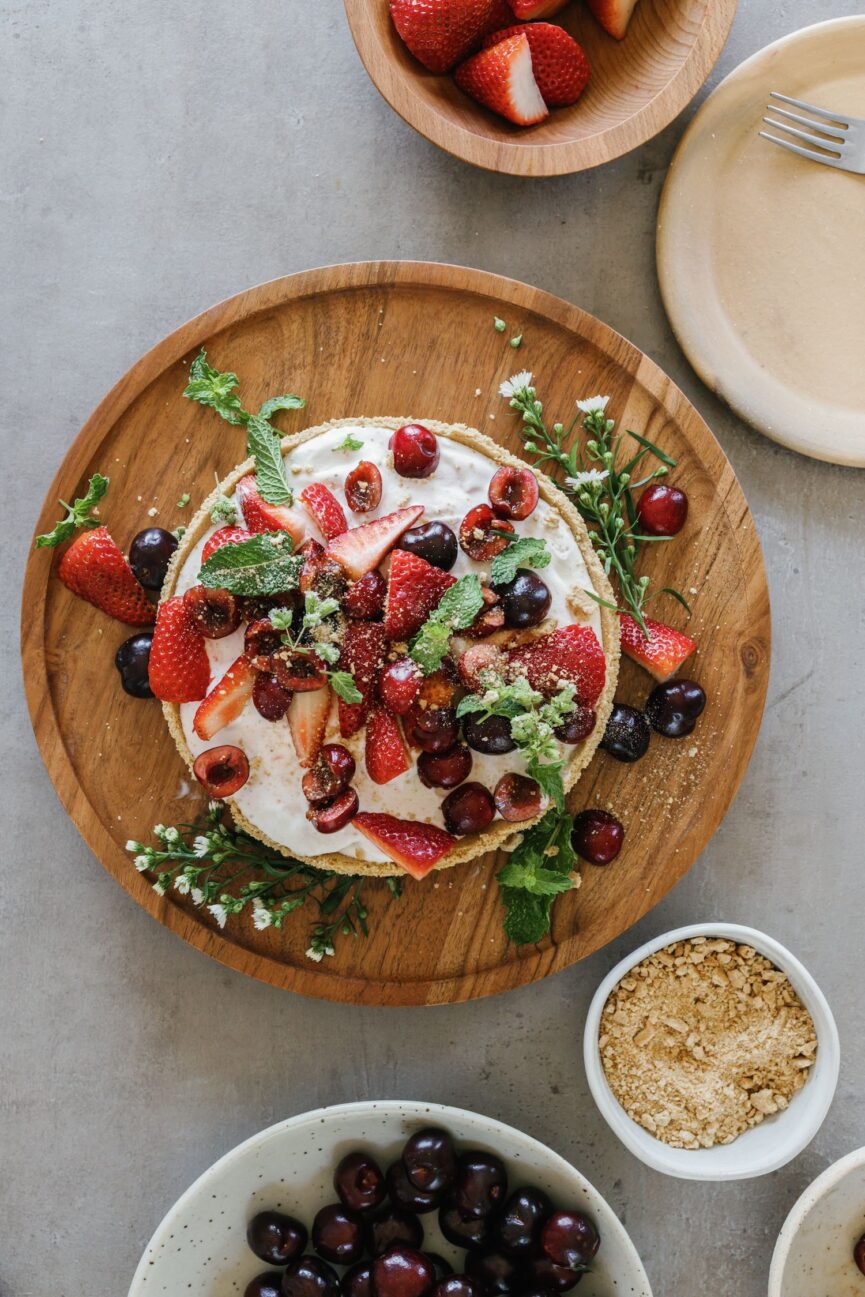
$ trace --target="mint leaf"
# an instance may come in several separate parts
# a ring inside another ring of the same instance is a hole
[[[570,842],[573,819],[564,811],[550,809],[538,824],[526,831],[519,845],[511,854],[507,863],[496,877],[502,888],[502,898],[506,911],[504,927],[507,937],[518,945],[539,942],[549,929],[552,903],[556,895],[569,890],[572,885],[569,875],[576,865],[576,857]]]
[[[258,417],[264,420],[269,420],[274,413],[283,410],[298,410],[306,407],[306,399],[293,394],[284,394],[286,395],[272,397],[262,405]]]
[[[508,583],[514,579],[519,568],[543,568],[549,566],[552,556],[544,538],[522,537],[508,545],[506,549],[492,560],[490,572],[491,583],[495,585]]]
[[[345,671],[336,671],[329,674],[330,683],[339,697],[348,703],[358,704],[363,701],[363,696],[356,686],[352,675]]]
[[[250,416],[247,425],[247,453],[255,458],[256,486],[263,499],[270,504],[289,506],[293,504],[293,493],[287,484],[279,437],[268,422],[259,416]]]
[[[190,366],[189,381],[183,393],[184,397],[207,407],[212,408],[224,419],[232,425],[243,425],[249,417],[243,409],[239,397],[236,392],[239,382],[237,376],[230,372],[221,372],[206,363],[206,353],[203,348]]]
[[[360,450],[364,446],[364,441],[349,433],[340,445],[333,448],[333,453],[341,451],[348,451],[348,452]]]
[[[512,860],[497,875],[500,885],[523,890],[539,896],[554,896],[571,889],[572,883],[567,875],[546,867],[520,863]]]
[[[548,897],[534,895],[522,889],[502,888],[502,899],[506,909],[504,924],[504,931],[508,939],[518,945],[533,944],[540,942],[549,930],[552,900]]]
[[[220,494],[211,509],[211,521],[215,524],[229,525],[236,522],[238,515],[238,511],[234,502],[224,494]]]
[[[537,756],[531,756],[526,765],[526,773],[537,781],[546,797],[562,810],[564,808],[565,792],[562,776],[563,761],[541,762]]]
[[[439,604],[411,642],[410,655],[427,675],[438,669],[448,650],[450,637],[455,631],[470,626],[484,605],[482,590],[478,577],[473,574],[459,578],[445,593]]]
[[[222,546],[203,564],[198,577],[199,583],[209,588],[224,588],[237,595],[252,596],[278,595],[297,587],[303,560],[301,556],[293,554],[291,538],[284,532],[269,532],[257,535],[248,540]]]
[[[70,538],[78,528],[91,529],[100,525],[100,519],[93,514],[96,506],[106,493],[109,483],[109,478],[96,473],[89,480],[87,491],[84,497],[76,498],[71,506],[61,499],[60,503],[67,512],[65,517],[56,523],[52,531],[36,536],[35,548],[54,547]]]

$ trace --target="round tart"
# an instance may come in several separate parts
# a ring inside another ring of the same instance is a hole
[[[526,628],[502,627],[482,637],[456,630],[443,666],[456,681],[458,658],[474,644],[495,645],[516,664],[523,650],[566,628],[582,642],[594,633],[603,656],[600,672],[595,666],[591,705],[597,719],[586,739],[559,745],[565,790],[572,789],[603,736],[618,674],[619,634],[616,614],[593,599],[591,593],[613,605],[615,598],[578,513],[550,480],[474,429],[425,419],[421,424],[438,438],[438,462],[427,476],[406,478],[396,471],[389,441],[407,419],[358,417],[326,423],[281,440],[287,479],[295,495],[293,513],[303,533],[295,539],[329,543],[315,520],[315,508],[304,509],[300,494],[313,483],[329,489],[350,530],[415,506],[424,506],[412,526],[441,521],[458,536],[469,510],[488,503],[491,477],[503,465],[531,473],[538,485],[537,504],[526,518],[493,521],[493,527],[544,540],[551,559],[537,573],[551,596],[543,619]],[[165,717],[179,751],[190,769],[200,754],[218,745],[232,745],[247,754],[249,779],[227,801],[237,825],[284,854],[329,870],[353,874],[392,875],[416,871],[350,821],[332,834],[317,830],[301,782],[313,760],[298,747],[291,709],[297,699],[311,694],[294,694],[288,716],[269,722],[249,700],[236,717],[205,741],[194,728],[200,703],[162,703]],[[357,765],[350,784],[357,793],[362,822],[391,816],[410,825],[445,827],[442,804],[450,789],[421,783],[407,717],[385,721],[385,750],[395,727],[406,735],[404,772],[384,781],[367,719],[349,738],[341,726],[345,713],[333,697],[323,741],[348,747]],[[222,495],[235,501],[236,486],[255,470],[251,459],[226,476],[192,519],[170,565],[161,603],[196,586],[206,543],[222,524],[213,524],[210,511]],[[542,811],[517,823],[496,815],[483,830],[455,837],[433,867],[457,865],[499,847],[538,818]],[[525,775],[525,759],[518,748],[497,756],[472,749],[467,783],[480,783],[491,792],[506,773]],[[367,512],[352,512],[344,491],[346,477],[362,459],[379,468],[383,486],[379,504]],[[244,651],[245,624],[226,637],[205,640],[211,671],[210,692]],[[491,602],[489,558],[472,559],[461,543],[449,577],[478,576]],[[384,662],[406,656],[412,634],[386,641]],[[382,558],[376,570],[387,580],[394,550]],[[344,607],[334,621],[351,627]],[[383,710],[376,695],[372,707],[379,722]],[[249,530],[267,530],[254,524],[246,509]],[[383,620],[380,612],[366,626]]]

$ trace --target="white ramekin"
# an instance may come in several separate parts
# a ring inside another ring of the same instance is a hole
[[[597,1105],[612,1130],[635,1156],[657,1171],[683,1179],[721,1181],[749,1178],[773,1172],[797,1156],[813,1139],[828,1112],[837,1084],[840,1062],[840,1049],[837,1028],[827,1001],[809,972],[786,948],[772,938],[747,926],[723,923],[694,924],[659,935],[620,962],[601,983],[590,1004],[584,1033],[584,1058],[589,1087]],[[615,985],[646,957],[671,944],[694,937],[718,937],[751,946],[786,974],[814,1022],[818,1042],[817,1059],[803,1088],[792,1098],[789,1107],[745,1132],[731,1144],[695,1150],[673,1148],[657,1139],[628,1116],[611,1091],[602,1066],[598,1042],[602,1010]]]
[[[865,1284],[853,1260],[854,1245],[865,1231],[865,1151],[865,1146],[849,1154],[829,1167],[806,1188],[791,1210],[778,1237],[771,1264],[767,1297],[814,1297],[818,1292],[826,1297],[846,1297],[865,1290]]]

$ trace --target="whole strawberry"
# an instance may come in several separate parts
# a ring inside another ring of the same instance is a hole
[[[513,13],[505,0],[390,0],[391,17],[400,36],[413,55],[432,72],[445,72],[473,51],[487,33],[512,21]]]
[[[132,626],[148,626],[154,622],[154,610],[121,551],[109,534],[106,527],[102,526],[80,534],[63,556],[58,569],[58,577],[72,592],[118,620]]]

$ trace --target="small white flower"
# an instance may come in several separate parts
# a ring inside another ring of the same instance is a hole
[[[203,858],[207,856],[210,848],[210,844],[208,838],[203,835],[199,835],[194,838],[193,845],[194,854],[199,858]]]
[[[190,891],[190,881],[183,873],[176,875],[174,882],[174,888],[182,895],[187,895]]]
[[[213,915],[221,929],[225,927],[228,915],[226,908],[221,904],[213,904],[208,907],[209,912]]]
[[[125,848],[127,852],[132,853],[136,853],[139,849],[140,844],[135,841],[131,839],[127,841]]]
[[[218,800],[210,800],[208,803],[208,811],[213,814],[221,813],[224,805],[222,801]]]
[[[152,885],[155,892],[160,896],[165,896],[165,888],[161,882],[157,881]]]
[[[134,860],[134,867],[140,872],[145,872],[149,867],[150,863],[148,859],[145,855],[137,855]]]
[[[608,396],[602,396],[599,395],[582,400],[577,400],[576,405],[579,410],[586,414],[596,413],[604,413],[610,398]]]
[[[164,825],[160,823],[154,826],[153,831],[154,835],[159,838],[162,839],[166,833],[166,829]]]
[[[269,927],[272,922],[272,916],[270,911],[257,899],[253,904],[253,913],[252,915],[254,927],[260,931]]]
[[[601,482],[609,476],[609,470],[601,470],[593,468],[565,478],[565,485],[573,490],[577,490],[585,486]]]
[[[321,962],[324,955],[324,951],[311,947],[306,950],[306,957],[315,962]]]
[[[176,845],[180,840],[180,835],[177,829],[173,827],[165,829],[164,835],[164,839],[167,844]]]
[[[191,898],[194,904],[200,907],[204,900],[204,895],[203,890],[197,887],[193,887],[191,890]]]
[[[527,390],[532,389],[533,374],[529,371],[522,371],[501,383],[499,391],[501,396],[507,399],[511,399],[517,394]]]

